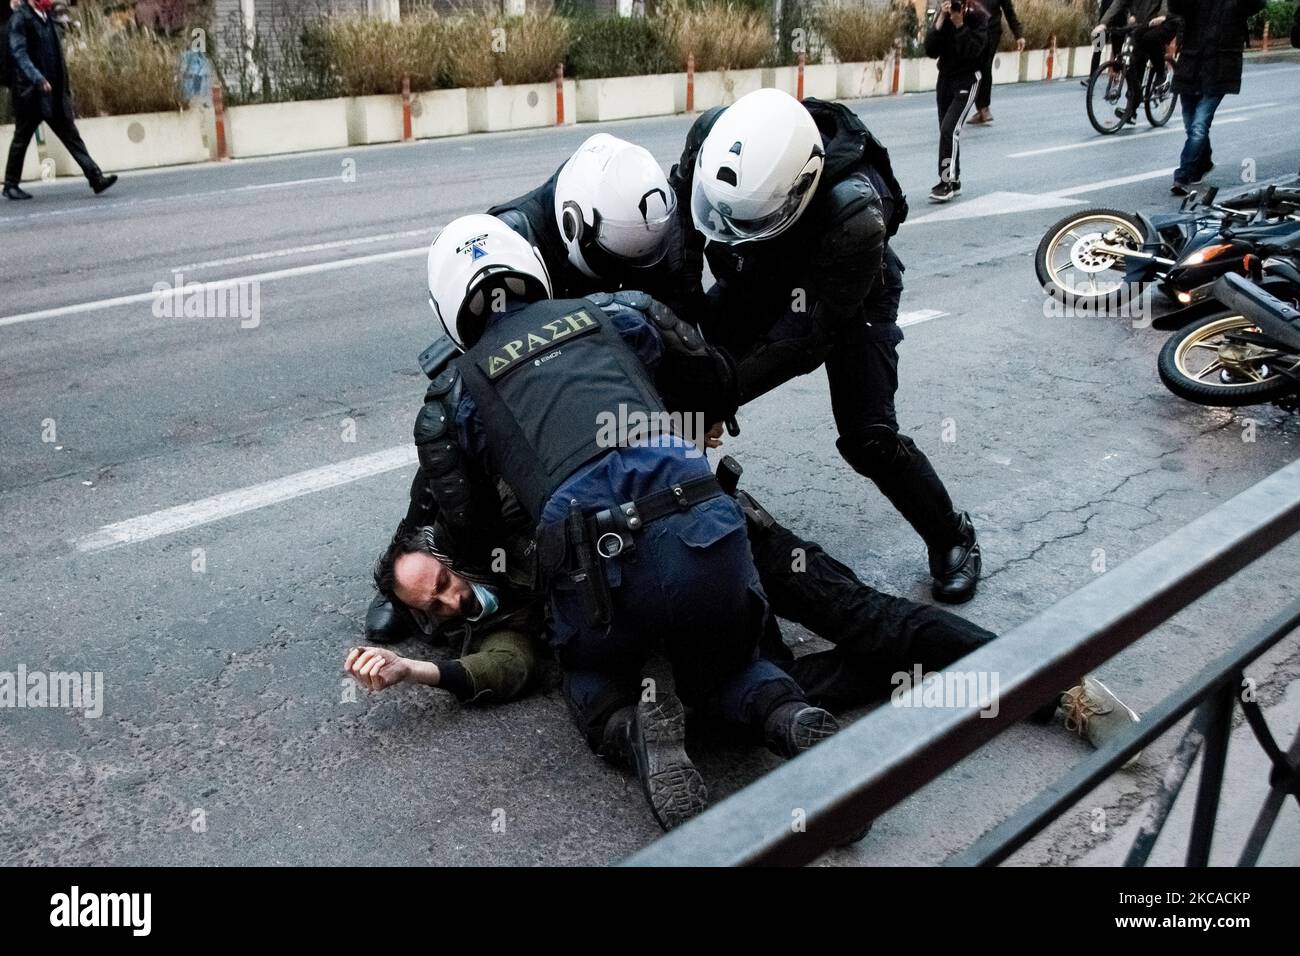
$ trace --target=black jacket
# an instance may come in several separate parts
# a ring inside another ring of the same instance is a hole
[[[866,321],[869,298],[882,287],[882,269],[888,239],[907,215],[906,199],[891,169],[888,153],[850,108],[811,98],[803,101],[822,135],[826,161],[812,200],[793,227],[770,239],[732,245],[709,242],[693,227],[690,209],[697,154],[707,134],[725,108],[714,108],[699,116],[689,132],[682,156],[670,175],[683,227],[685,300],[697,304],[686,314],[703,327],[712,342],[729,350],[735,358],[742,404],[797,376],[815,371],[829,355],[841,327]],[[903,336],[893,322],[872,326],[877,339],[896,343]],[[717,283],[706,297],[701,290],[705,257]]]
[[[937,58],[939,73],[945,77],[971,77],[981,69],[986,42],[988,37],[989,15],[977,4],[966,8],[961,28],[955,27],[951,19],[945,17],[941,27],[936,30],[933,20],[928,28],[924,44],[926,55],[931,58]]]
[[[43,19],[25,3],[14,11],[9,23],[7,40],[12,60],[15,110],[23,112],[39,111],[41,116],[48,120],[60,115],[70,120],[73,116],[73,108],[65,61],[57,26],[48,15]],[[43,82],[49,82],[53,93],[47,94],[41,89]]]
[[[1150,21],[1158,16],[1169,16],[1168,0],[1120,0],[1111,4],[1098,22],[1102,25],[1117,27],[1127,26],[1129,16],[1134,17],[1137,26],[1147,27]]]
[[[1006,21],[1015,37],[1020,39],[1023,35],[1023,28],[1014,8],[1013,0],[981,0],[982,4],[988,13],[989,17],[988,31],[990,35],[1001,33],[1004,12]]]
[[[1265,0],[1169,0],[1170,13],[1184,20],[1183,45],[1175,68],[1174,87],[1181,94],[1221,95],[1240,93],[1244,49],[1248,36],[1247,20],[1265,7]]]

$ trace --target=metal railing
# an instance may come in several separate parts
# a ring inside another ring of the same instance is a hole
[[[768,774],[624,861],[629,866],[799,865],[811,861],[930,782],[973,751],[1131,644],[1300,530],[1300,463],[1295,461],[950,667],[999,675],[1001,691],[996,716],[982,716],[978,701],[965,708],[878,708],[822,744]],[[1002,861],[1128,759],[1197,706],[1202,708],[1181,742],[1127,862],[1144,862],[1203,741],[1205,754],[1187,862],[1203,865],[1208,858],[1233,708],[1243,668],[1300,624],[1300,601],[1209,666],[1154,709],[1128,733],[1116,737],[949,863],[984,866]],[[1257,704],[1242,701],[1246,717],[1271,760],[1270,793],[1241,859],[1253,863],[1287,794],[1300,798],[1300,739],[1284,754],[1268,732]]]

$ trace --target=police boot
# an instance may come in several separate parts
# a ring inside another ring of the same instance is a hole
[[[982,559],[974,528],[968,513],[962,512],[959,516],[957,542],[945,548],[930,549],[929,556],[930,571],[933,577],[932,594],[936,600],[946,603],[960,603],[970,600],[974,595],[982,569]]]
[[[378,593],[370,603],[365,618],[365,642],[380,645],[395,643],[408,637],[418,630],[407,609],[382,593]]]
[[[826,710],[813,706],[804,701],[790,701],[777,706],[768,715],[764,724],[764,736],[767,747],[778,755],[788,758],[795,757],[838,731],[839,725],[835,717]]]
[[[626,707],[612,715],[604,733],[607,741],[612,737],[629,765],[635,769],[644,795],[655,819],[666,832],[707,809],[707,787],[685,751],[685,713],[682,703],[674,695],[661,693],[655,701],[640,701],[635,708]]]

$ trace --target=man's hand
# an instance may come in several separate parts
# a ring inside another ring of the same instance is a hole
[[[1163,16],[1157,16],[1150,20],[1149,25],[1151,27],[1158,27],[1166,21],[1167,17],[1162,15]]]
[[[377,647],[358,647],[350,651],[344,665],[344,671],[354,678],[358,683],[372,691],[382,690],[404,681],[411,673],[410,662],[389,649]]]
[[[1026,39],[1023,37],[1018,37],[1016,43],[1016,48],[1017,52],[1021,52],[1025,50],[1026,44]]]
[[[722,446],[723,442],[722,438],[724,431],[724,423],[719,422],[712,425],[705,435],[705,448],[717,448]]]
[[[1104,36],[1106,32],[1106,26],[1102,24],[1098,24],[1091,32],[1090,36],[1095,40]]]
[[[41,84],[41,88],[43,93],[47,95],[52,94],[52,87],[48,80],[43,80]]]
[[[935,28],[941,26],[945,18],[949,17],[953,6],[951,0],[943,0],[940,5],[939,9],[939,13],[935,20]]]

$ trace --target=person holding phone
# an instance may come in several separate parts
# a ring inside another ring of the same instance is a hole
[[[927,56],[937,59],[939,74],[936,93],[940,130],[939,157],[939,181],[929,193],[930,202],[949,202],[961,192],[960,159],[960,132],[976,102],[988,28],[988,16],[982,7],[970,0],[942,0],[927,32],[924,45]]]

